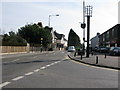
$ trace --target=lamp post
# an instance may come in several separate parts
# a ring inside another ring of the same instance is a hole
[[[59,14],[55,14],[57,15],[49,15],[49,20],[48,25],[50,28],[50,20],[51,16],[59,16]]]
[[[86,15],[85,15],[87,18],[87,44],[86,57],[89,57],[89,52],[90,54],[89,49],[90,51],[89,44],[90,32],[90,17],[92,17],[92,6],[88,5],[90,6],[86,6]]]

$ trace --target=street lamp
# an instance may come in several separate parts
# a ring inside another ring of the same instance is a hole
[[[49,21],[48,25],[50,28],[50,20],[51,16],[59,16],[59,14],[55,14],[57,15],[49,15]]]
[[[87,44],[86,57],[89,57],[89,48],[90,50],[89,45],[90,32],[90,17],[92,17],[92,9],[93,7],[89,5],[90,6],[86,6],[86,15],[85,15],[87,18]]]

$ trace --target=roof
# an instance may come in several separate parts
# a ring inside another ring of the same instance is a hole
[[[64,41],[66,41],[68,40],[64,38]]]
[[[61,40],[63,38],[61,37],[65,35],[61,34],[60,34],[55,31],[54,32],[54,33],[57,38],[57,40]]]
[[[99,36],[101,36],[112,29],[116,27],[120,27],[120,24],[116,24],[116,25],[104,32]]]

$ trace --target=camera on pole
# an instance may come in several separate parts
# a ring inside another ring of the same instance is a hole
[[[86,25],[85,23],[82,23],[81,26],[82,29],[85,29]]]

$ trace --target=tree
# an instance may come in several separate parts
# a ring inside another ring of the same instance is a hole
[[[75,46],[76,48],[80,48],[81,46],[80,39],[78,35],[72,30],[74,29],[70,29],[69,35],[68,38],[68,46]]]
[[[52,28],[49,28],[47,25],[45,28],[44,26],[43,37],[43,44],[46,49],[52,42],[52,36],[51,32]]]
[[[27,42],[32,44],[33,43],[40,43],[40,40],[41,36],[40,29],[42,32],[42,27],[41,29],[35,24],[31,25],[33,24],[28,24],[30,25],[25,25],[25,27],[20,27],[22,28],[18,29],[18,34],[27,41]],[[38,40],[38,38],[39,38],[39,39]]]
[[[4,34],[2,41],[2,45],[5,46],[26,46],[27,44],[26,40],[25,40],[15,33],[16,32],[11,31],[11,32],[8,33],[10,34]]]
[[[25,25],[25,26],[20,28],[19,30],[18,28],[18,34],[23,38],[29,43],[32,45],[40,44],[39,45],[41,44],[41,38],[43,38],[42,43],[43,47],[47,48],[49,44],[50,44],[52,40],[52,36],[50,30],[52,28],[46,27],[41,27],[37,24],[28,24],[30,25]]]

